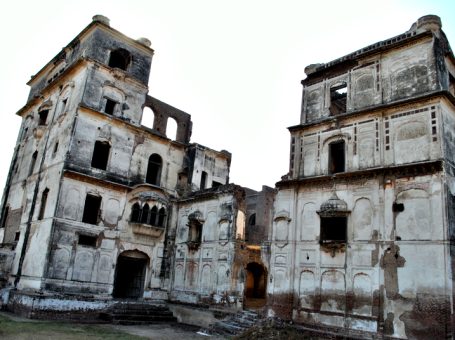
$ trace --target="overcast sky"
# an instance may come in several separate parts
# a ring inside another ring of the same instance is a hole
[[[305,1],[192,0],[140,1],[131,0],[27,1],[15,0],[2,5],[0,20],[1,54],[0,100],[3,120],[0,126],[1,149],[0,154],[0,185],[3,189],[21,121],[15,114],[25,103],[29,89],[26,82],[91,22],[92,15],[101,14],[110,18],[112,27],[133,38],[148,37],[155,51],[149,83],[149,94],[190,114],[193,122],[193,132],[191,140],[217,150],[225,149],[232,153],[231,182],[259,190],[262,184],[272,186],[288,171],[289,145],[289,134],[286,128],[299,123],[301,96],[301,80],[305,78],[304,67],[310,64],[330,61],[368,45],[405,32],[420,16],[433,13],[441,17],[444,31],[455,49],[455,0]]]

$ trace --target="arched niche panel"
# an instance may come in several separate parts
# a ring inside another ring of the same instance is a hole
[[[354,298],[353,313],[361,315],[370,316],[372,313],[372,286],[371,279],[369,275],[364,273],[359,273],[354,276],[353,283]]]
[[[359,141],[358,145],[359,159],[359,167],[362,168],[366,168],[373,167],[374,165],[374,153],[375,143],[373,139],[374,138],[361,138]]]
[[[209,264],[205,264],[202,269],[201,278],[201,287],[203,292],[205,293],[209,293],[211,290],[212,285],[211,274],[211,265]]]
[[[69,249],[63,248],[59,248],[54,252],[53,261],[53,267],[52,278],[59,279],[66,279],[70,258],[71,253]]]
[[[69,219],[72,220],[78,220],[79,206],[80,206],[81,196],[79,189],[74,188],[70,188],[67,192],[65,196],[67,196],[65,198],[63,210],[63,218]]]
[[[411,189],[401,192],[397,195],[396,204],[402,204],[402,211],[396,212],[396,236],[401,238],[401,240],[427,240],[431,238],[432,228],[432,218],[430,201],[427,192],[421,189]]]
[[[350,97],[353,98],[355,108],[361,108],[371,106],[374,102],[374,77],[372,73],[367,73],[369,74],[364,74],[360,76],[355,80],[354,84],[354,94]]]
[[[107,200],[104,210],[105,208],[104,216],[105,224],[112,227],[117,225],[119,217],[120,207],[120,203],[117,199],[111,198]]]
[[[315,277],[314,272],[307,270],[301,272],[300,277],[299,293],[300,299],[300,306],[303,308],[312,308],[313,301],[315,292]]]
[[[227,284],[229,279],[228,277],[227,268],[224,264],[218,266],[217,275],[217,292],[220,293],[224,292],[227,290],[228,290]]]
[[[112,259],[110,255],[101,255],[99,261],[98,269],[97,274],[97,282],[102,283],[108,283],[110,282],[110,278],[112,267]]]
[[[403,124],[397,128],[395,136],[395,144],[393,148],[394,151],[395,163],[398,164],[408,163],[418,161],[429,160],[430,144],[428,130],[428,126],[422,122],[414,122],[410,122]]]
[[[352,212],[352,218],[353,234],[354,240],[370,240],[372,236],[373,228],[373,210],[371,202],[368,198],[359,198],[355,203],[354,208]]]
[[[310,149],[305,151],[304,152],[304,161],[303,165],[304,169],[304,176],[311,176],[315,174],[316,172],[317,152],[315,149]],[[313,148],[316,148],[316,145],[312,145]]]
[[[290,219],[287,212],[281,212],[275,218],[273,223],[274,227],[274,237],[276,241],[286,241],[288,240],[288,236]]]
[[[186,268],[185,288],[189,289],[193,289],[197,287],[198,277],[198,268],[199,268],[197,263],[190,261],[188,261],[186,267]]]
[[[316,240],[319,234],[319,220],[316,212],[317,210],[315,203],[311,202],[305,204],[303,208],[301,225],[302,227],[300,233],[301,233],[300,238],[302,240]]]
[[[344,275],[341,271],[335,270],[328,270],[323,273],[321,277],[321,287],[320,291],[321,295],[321,310],[327,311],[338,312],[344,312],[345,310],[346,303],[345,280]]]
[[[182,264],[177,264],[175,267],[174,283],[174,287],[177,289],[182,289],[184,286],[184,268]]]
[[[78,251],[76,255],[73,270],[73,275],[72,279],[76,281],[91,281],[92,269],[93,269],[94,257],[92,253],[87,251]]]
[[[216,240],[218,224],[217,226],[217,213],[212,211],[207,213],[207,217],[203,227],[203,241],[212,241]]]

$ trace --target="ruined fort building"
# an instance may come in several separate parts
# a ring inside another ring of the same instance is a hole
[[[246,265],[234,253],[244,248],[246,212],[245,189],[229,183],[230,153],[226,151],[219,152],[198,144],[190,144],[192,124],[190,115],[148,95],[148,82],[153,53],[150,41],[144,38],[134,40],[111,28],[107,17],[95,16],[90,24],[28,82],[30,93],[26,105],[16,113],[23,119],[2,200],[1,222],[0,274],[4,288],[14,288],[4,300],[12,310],[30,316],[51,310],[86,311],[82,316],[91,317],[89,312],[107,308],[114,299],[169,300],[194,303],[205,302],[242,308],[245,279],[253,274],[245,272]],[[154,116],[153,125],[148,128],[142,124],[147,114]],[[176,126],[175,136],[169,136],[168,125],[173,121]],[[260,262],[260,251],[255,258]]]
[[[268,292],[268,313],[319,326],[330,326],[403,338],[439,339],[453,337],[454,295],[453,266],[454,256],[452,243],[455,231],[454,201],[455,189],[455,59],[437,16],[430,15],[421,18],[405,33],[369,46],[325,64],[310,65],[305,70],[307,77],[302,81],[303,89],[300,123],[290,127],[290,156],[289,173],[277,185],[278,191],[274,207]]]

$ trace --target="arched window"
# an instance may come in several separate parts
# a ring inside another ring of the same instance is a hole
[[[141,223],[146,224],[148,223],[149,207],[148,203],[147,205],[146,203],[142,209],[141,222]]]
[[[162,164],[162,158],[157,154],[152,154],[149,158],[147,171],[146,178],[146,183],[147,183],[155,185],[159,185],[160,183],[161,172]]]
[[[38,113],[39,117],[39,125],[46,125],[48,115],[49,111],[48,109],[44,110],[43,110]]]
[[[170,117],[169,117],[167,121],[166,132],[166,137],[172,140],[176,140],[177,138],[177,134],[178,124],[176,120],[174,118]]]
[[[112,67],[113,68],[118,68],[126,71],[131,60],[131,56],[129,52],[127,50],[120,48],[121,49],[114,50],[111,52],[109,61],[108,66]]]
[[[158,222],[157,226],[163,227],[164,225],[165,218],[166,214],[166,211],[164,207],[162,207],[159,211],[158,218]]]
[[[91,164],[92,167],[97,169],[106,170],[110,151],[110,146],[108,142],[102,141],[96,141],[95,143]]]
[[[132,209],[130,221],[133,222],[140,222],[140,207],[139,203],[136,202],[132,207]]]
[[[37,158],[38,153],[39,152],[35,151],[32,156],[32,158],[30,164],[28,176],[32,175],[33,173]]]
[[[249,226],[253,226],[256,225],[256,214],[252,214],[249,218],[248,223]]]
[[[201,177],[200,186],[200,190],[202,190],[206,188],[207,180],[207,176],[208,176],[207,172],[203,171],[202,170]]]
[[[148,107],[144,107],[142,115],[141,124],[142,125],[151,129],[153,129],[155,117],[155,114],[152,109]]]
[[[151,210],[150,219],[150,225],[156,225],[157,220],[157,216],[158,210],[156,206],[153,206]]]
[[[39,212],[38,219],[39,220],[43,219],[45,211],[47,201],[49,190],[47,187],[43,192],[41,198],[41,203]]]

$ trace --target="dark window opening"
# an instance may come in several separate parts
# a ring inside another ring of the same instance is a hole
[[[92,194],[87,194],[84,208],[82,222],[95,225],[98,224],[100,212],[101,200],[102,199],[100,196],[90,195]]]
[[[78,244],[81,245],[91,247],[96,247],[97,239],[97,237],[88,235],[84,235],[80,234],[78,238]]]
[[[47,201],[49,190],[47,187],[43,192],[41,198],[41,203],[39,212],[38,219],[39,220],[43,219],[45,211]]]
[[[94,168],[100,169],[102,170],[106,170],[109,156],[110,148],[110,146],[108,142],[96,141],[95,144],[92,159],[91,166]]]
[[[146,178],[146,183],[148,183],[154,185],[159,185],[160,181],[162,162],[162,161],[161,157],[157,154],[152,154],[149,158],[147,171]]]
[[[199,246],[201,242],[202,232],[202,223],[196,220],[191,220],[189,223],[188,240],[189,248],[192,249],[197,249]]]
[[[329,144],[329,173],[331,174],[343,172],[345,171],[345,143],[343,140],[335,142]]]
[[[61,104],[61,108],[60,113],[62,113],[66,110],[67,100],[68,99],[63,99],[65,100],[62,100]]]
[[[157,218],[158,212],[158,210],[156,206],[153,206],[151,210],[150,219],[150,225],[156,225]]]
[[[256,224],[256,214],[252,214],[249,219],[248,221],[248,225],[251,226],[257,225]]]
[[[204,220],[201,212],[196,211],[188,216],[188,233],[187,246],[190,251],[194,251],[198,249],[201,243],[202,231]]]
[[[140,222],[140,207],[139,203],[135,203],[132,207],[132,211],[130,221],[133,222]]]
[[[212,188],[216,188],[223,185],[222,184],[222,183],[214,181],[212,181]]]
[[[164,226],[164,223],[166,215],[166,211],[163,206],[159,211],[158,216],[158,221],[157,226],[162,227]]]
[[[47,118],[48,116],[49,110],[43,110],[38,113],[39,117],[39,125],[46,125]]]
[[[346,83],[342,83],[341,85],[336,85],[330,88],[330,108],[329,108],[331,115],[335,115],[346,112],[347,91],[347,87]]]
[[[106,102],[105,104],[104,111],[106,114],[113,115],[115,111],[116,105],[119,104],[115,101],[108,98],[106,98]]]
[[[206,172],[204,171],[202,171],[201,175],[200,190],[202,190],[206,188],[207,176],[208,176]]]
[[[404,204],[402,203],[395,203],[397,202],[393,203],[392,207],[392,211],[395,212],[403,212],[404,210]]]
[[[149,219],[149,213],[150,209],[148,204],[145,204],[143,207],[141,217],[141,223],[146,224],[148,223]]]
[[[18,230],[15,234],[14,240],[15,242],[19,241],[20,236],[20,232]]]
[[[5,228],[6,224],[8,218],[9,210],[10,209],[8,205],[4,211],[3,219],[2,223],[1,228]]]
[[[28,176],[32,175],[32,173],[33,173],[37,158],[38,153],[39,152],[35,151],[32,156],[32,157],[29,170]]]
[[[347,240],[347,217],[321,217],[320,244],[328,243],[345,243]]]
[[[58,140],[54,145],[53,154],[55,154],[58,150],[59,144]]]
[[[127,50],[123,49],[118,49],[111,52],[109,61],[108,66],[112,67],[113,68],[118,68],[126,71],[131,60],[131,58],[130,54]]]
[[[453,95],[455,96],[455,78],[451,73],[449,76],[449,92]]]

